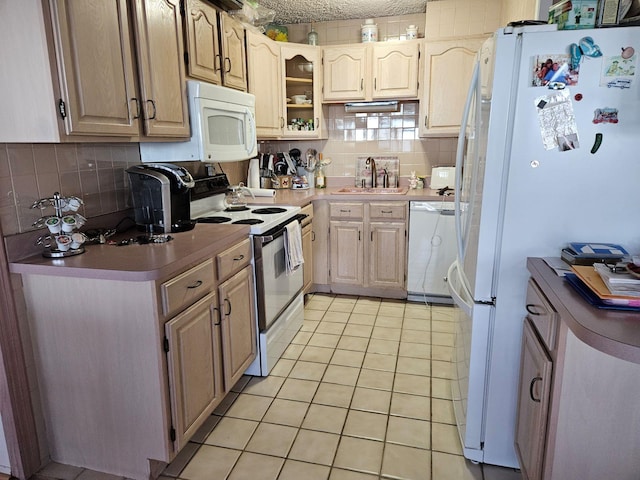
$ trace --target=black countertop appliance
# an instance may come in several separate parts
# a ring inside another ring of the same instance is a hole
[[[127,170],[130,182],[136,223],[139,229],[151,234],[186,231],[192,229],[195,224],[190,217],[190,210],[191,190],[194,186],[193,176],[184,168],[170,163],[157,163],[153,164],[134,165]]]

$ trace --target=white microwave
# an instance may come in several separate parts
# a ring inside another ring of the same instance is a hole
[[[188,80],[187,85],[191,130],[191,139],[184,142],[140,143],[141,162],[177,162],[184,161],[225,162],[240,161],[255,157],[257,153],[257,141],[255,119],[255,95],[203,82]]]

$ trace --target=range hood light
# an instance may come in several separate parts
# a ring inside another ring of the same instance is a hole
[[[376,112],[398,112],[398,101],[375,101],[373,102],[355,102],[345,103],[345,112],[365,113]]]

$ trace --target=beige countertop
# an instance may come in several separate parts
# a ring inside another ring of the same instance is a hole
[[[580,340],[598,350],[618,358],[640,364],[640,313],[599,309],[591,305],[565,281],[563,277],[557,276],[553,270],[540,258],[529,258],[527,265],[532,275],[568,327]]]
[[[54,275],[62,277],[90,278],[99,279],[133,281],[145,281],[156,280],[168,277],[202,260],[213,256],[247,237],[249,233],[249,227],[245,225],[230,225],[196,224],[195,228],[189,232],[172,233],[173,240],[165,243],[151,244],[134,244],[122,246],[107,244],[86,245],[84,254],[58,259],[51,259],[36,255],[10,264],[10,272],[25,275]]]

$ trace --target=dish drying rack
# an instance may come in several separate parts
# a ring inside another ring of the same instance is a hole
[[[85,203],[79,198],[74,196],[64,197],[59,192],[55,192],[52,197],[36,200],[31,207],[33,209],[37,208],[43,210],[49,207],[54,207],[54,215],[44,215],[33,223],[34,228],[49,228],[49,233],[38,237],[35,242],[36,245],[44,247],[42,255],[48,258],[62,258],[82,254],[85,250],[83,245],[87,238],[84,234],[76,231],[86,223],[86,218],[76,212]]]

